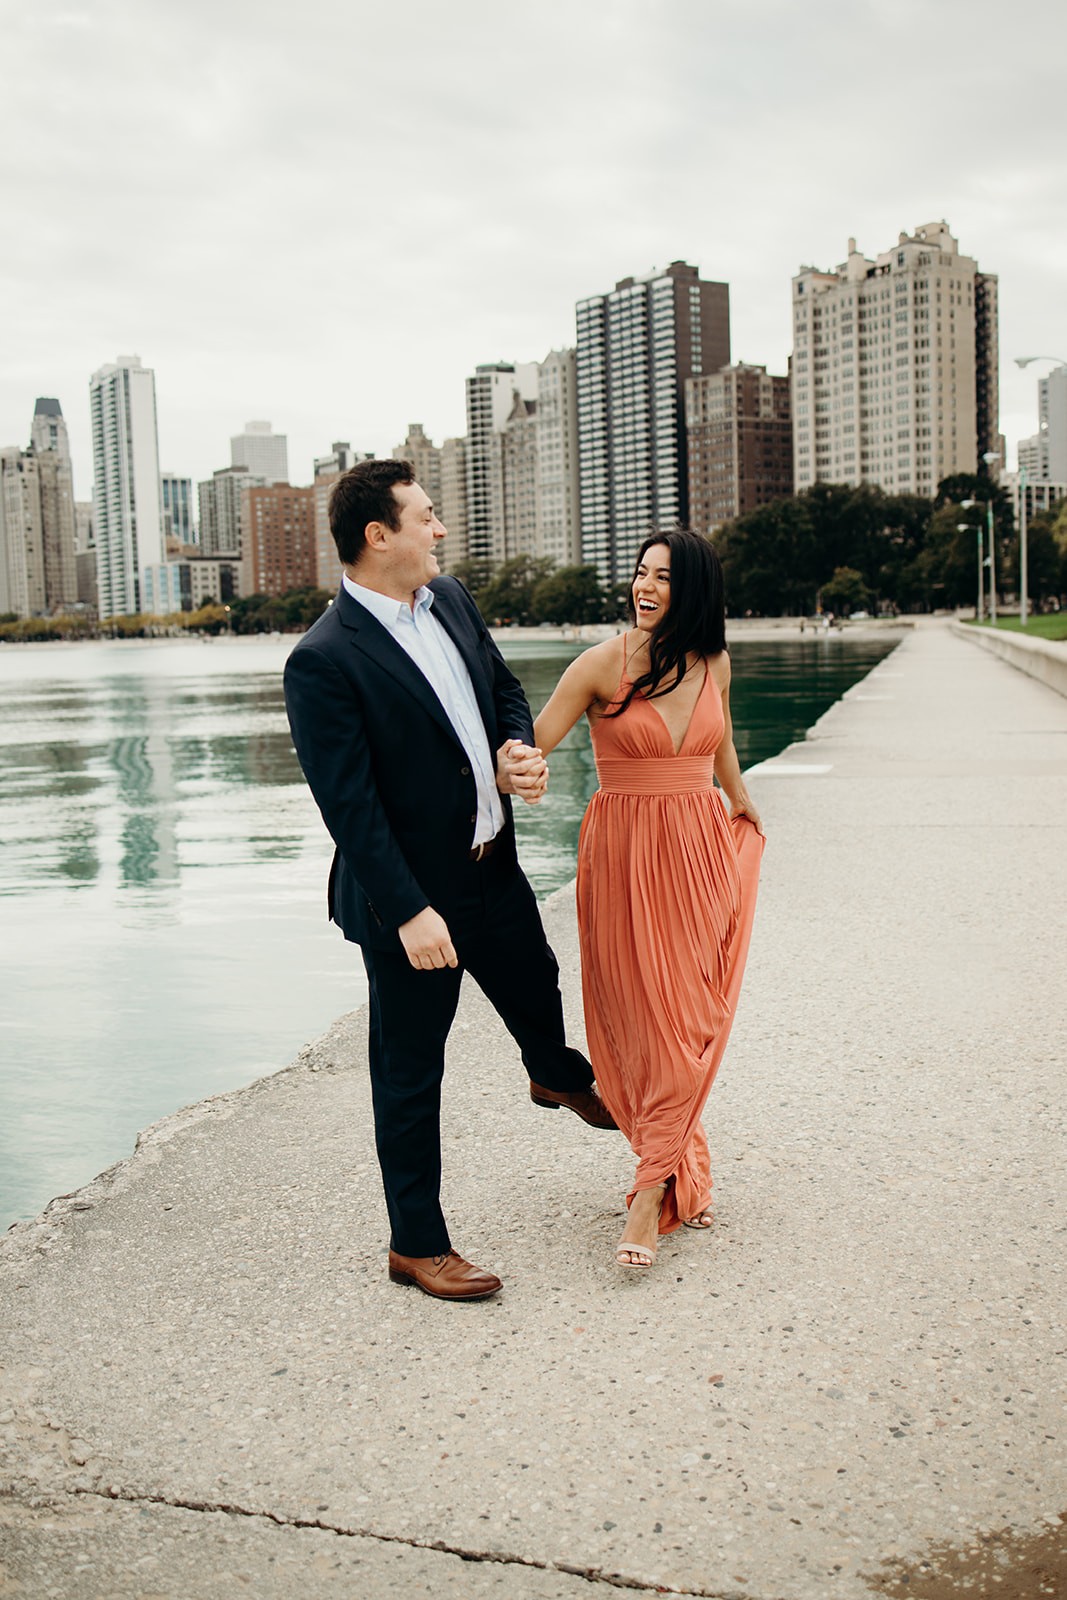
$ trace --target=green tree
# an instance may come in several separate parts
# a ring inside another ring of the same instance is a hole
[[[604,607],[600,620],[607,622],[616,622],[628,619],[632,584],[629,578],[618,580],[605,592]]]
[[[537,585],[550,575],[556,564],[549,558],[535,558],[529,555],[520,555],[503,562],[496,570],[489,583],[477,591],[475,598],[482,615],[488,623],[506,622],[524,624],[533,620],[532,596]]]
[[[977,522],[971,523],[961,505],[949,503],[936,510],[928,522],[923,549],[916,564],[916,575],[923,602],[932,610],[974,604],[977,594]]]
[[[535,585],[531,599],[532,614],[536,621],[560,624],[578,624],[601,620],[604,614],[607,597],[599,582],[596,567],[592,565],[576,565],[562,568],[550,574]]]
[[[802,614],[814,610],[816,589],[831,575],[834,563],[825,563],[817,546],[807,497],[772,501],[733,522],[720,537],[718,546],[723,565],[728,609],[732,614]]]
[[[324,613],[333,597],[330,591],[310,586],[306,586],[287,592],[284,598],[285,631],[304,631]]]
[[[823,610],[846,615],[855,610],[866,608],[870,600],[870,593],[860,572],[851,567],[837,567],[829,581],[822,586],[820,595]]]
[[[227,627],[228,613],[224,607],[210,600],[206,600],[196,611],[180,614],[179,620],[181,625],[190,630],[216,635]]]
[[[489,583],[492,576],[493,564],[488,557],[470,557],[460,562],[450,570],[452,575],[459,579],[476,599],[478,595]]]
[[[922,603],[922,586],[917,564],[925,543],[926,531],[933,509],[932,501],[924,497],[907,494],[885,497],[883,522],[872,563],[866,572],[874,604],[880,599],[901,610],[914,610]]]
[[[977,474],[955,474],[940,481],[934,507],[955,504],[959,509],[965,499],[979,502],[975,507],[966,509],[957,520],[973,521],[976,525],[987,518],[987,507],[991,501],[993,507],[997,592],[1013,585],[1005,580],[1005,573],[1010,572],[1009,553],[1015,534],[1013,505],[1008,492],[985,475]]]
[[[1028,599],[1036,606],[1042,606],[1045,601],[1054,596],[1057,600],[1066,588],[1064,580],[1067,575],[1067,556],[1057,540],[1055,532],[1057,508],[1053,508],[1030,519],[1027,532],[1027,583]],[[1008,551],[1008,575],[1020,573],[1020,539],[1017,532]],[[1011,587],[1010,578],[1005,578],[1005,587]]]

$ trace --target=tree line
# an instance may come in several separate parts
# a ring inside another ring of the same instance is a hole
[[[889,494],[877,487],[818,484],[795,498],[774,501],[734,521],[716,540],[723,562],[730,613],[807,614],[817,609],[922,612],[973,605],[977,597],[979,529],[986,539],[990,504],[993,512],[995,564],[998,594],[1018,592],[1019,542],[1008,492],[981,475],[960,474],[942,480],[935,498]],[[1028,529],[1028,592],[1034,608],[1057,607],[1067,596],[1067,505],[1066,501],[1031,520]]]
[[[730,523],[713,538],[723,562],[728,612],[732,615],[811,615],[817,611],[924,612],[974,605],[977,593],[978,531],[987,539],[988,508],[992,504],[998,596],[1018,591],[1019,544],[1009,494],[982,475],[960,474],[941,481],[936,498],[890,494],[875,485],[850,486],[819,483],[799,496],[774,500]],[[591,565],[556,568],[551,561],[520,555],[497,565],[476,559],[459,563],[453,572],[469,587],[484,618],[491,623],[568,623],[616,621],[625,616],[629,579],[605,588]],[[1028,586],[1030,603],[1037,610],[1067,605],[1067,500],[1030,520],[1028,531]]]
[[[334,596],[329,591],[304,585],[281,596],[258,594],[233,599],[225,605],[208,596],[196,610],[162,614],[145,613],[123,614],[99,620],[87,613],[46,617],[20,618],[14,613],[0,615],[0,640],[34,642],[54,639],[121,638],[175,636],[185,632],[214,635],[226,632],[245,634],[280,632],[303,632],[320,616]]]

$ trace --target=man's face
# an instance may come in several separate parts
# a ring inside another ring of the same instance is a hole
[[[398,589],[406,597],[441,573],[435,549],[447,533],[435,512],[431,501],[418,483],[393,485],[392,494],[400,510],[399,528],[388,531],[387,544],[389,574]]]

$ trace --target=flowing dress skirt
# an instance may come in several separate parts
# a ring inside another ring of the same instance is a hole
[[[721,700],[709,673],[678,754],[656,706],[638,694],[622,716],[601,718],[592,733],[601,787],[590,802],[580,833],[577,889],[584,1006],[589,1051],[599,1090],[639,1160],[633,1192],[668,1183],[659,1229],[664,1234],[708,1207],[711,1199],[710,1153],[700,1116],[722,1057],[740,990],[753,921],[763,838],[746,816],[732,822],[712,781],[714,753],[723,732]]]

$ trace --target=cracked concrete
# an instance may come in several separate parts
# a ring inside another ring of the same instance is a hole
[[[499,1298],[450,1306],[387,1283],[385,1221],[373,1156],[362,1015],[344,1017],[284,1072],[146,1129],[132,1158],[12,1232],[0,1246],[0,1596],[171,1596],[440,1593],[569,1596],[620,1586],[750,1600],[861,1600],[928,1552],[989,1538],[1061,1540],[1067,1483],[1063,1406],[1063,1074],[1067,1005],[1061,929],[1067,876],[1067,700],[935,627],[917,630],[798,744],[752,779],[770,835],[749,974],[730,1049],[706,1114],[717,1182],[715,1229],[666,1238],[651,1274],[623,1274],[612,1263],[632,1163],[620,1139],[530,1106],[513,1046],[476,990],[467,988],[450,1049],[445,1095],[445,1199],[457,1247],[506,1279]],[[546,908],[574,1035],[582,1036],[572,897],[565,891]]]

